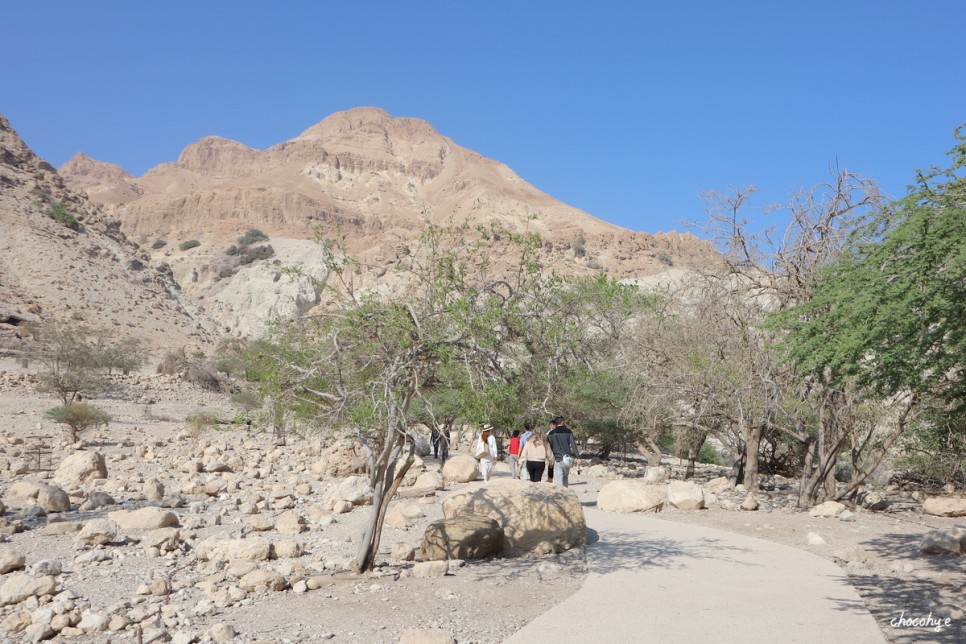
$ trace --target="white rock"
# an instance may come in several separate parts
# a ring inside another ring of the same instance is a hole
[[[21,552],[8,547],[0,548],[0,574],[5,574],[17,570],[25,569],[26,556]]]
[[[933,497],[925,500],[922,507],[923,513],[935,516],[954,517],[966,516],[966,498],[942,497]]]
[[[827,543],[822,536],[818,534],[813,532],[809,532],[806,536],[806,542],[810,545],[817,546],[824,545]]]
[[[817,517],[823,517],[827,518],[836,517],[847,509],[845,505],[836,501],[827,501],[815,506],[810,511],[810,516]]]
[[[31,597],[55,594],[56,582],[52,577],[45,576],[41,577],[35,577],[25,574],[17,574],[6,577],[4,582],[0,589],[0,605],[17,604]]]
[[[700,485],[689,481],[672,481],[668,484],[667,495],[668,503],[679,509],[688,511],[699,510],[705,508],[705,503],[704,492]]]
[[[54,480],[64,485],[85,483],[92,480],[107,477],[107,470],[104,457],[101,453],[94,451],[78,451],[64,459],[54,475]]]
[[[658,512],[663,509],[667,499],[667,491],[665,486],[651,485],[636,479],[619,479],[606,484],[598,493],[597,502],[598,508],[605,511],[625,513],[636,512]]]

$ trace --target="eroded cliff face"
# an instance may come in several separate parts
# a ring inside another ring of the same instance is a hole
[[[192,316],[191,303],[183,299],[169,268],[127,240],[118,221],[109,216],[89,200],[69,189],[55,169],[30,151],[5,118],[0,116],[0,293],[0,339],[10,343],[27,336],[30,324],[62,319],[101,329],[122,336],[141,337],[157,347],[180,347],[186,344],[205,345],[212,341],[214,325],[202,315]],[[121,169],[75,157],[74,167],[86,165],[91,173],[100,172],[102,183],[124,177]],[[77,221],[72,227],[49,216],[53,208]]]
[[[160,164],[137,179],[113,166],[78,156],[62,168],[67,184],[86,194],[121,222],[122,231],[145,247],[154,247],[154,259],[168,262],[186,293],[205,300],[207,309],[230,333],[251,333],[259,326],[245,317],[261,318],[304,295],[304,286],[267,298],[251,298],[251,285],[237,284],[237,280],[259,281],[258,271],[275,274],[271,261],[321,266],[321,250],[310,250],[315,236],[343,238],[349,252],[370,267],[358,280],[373,288],[389,280],[386,270],[398,261],[400,250],[417,238],[428,222],[467,221],[474,225],[495,223],[515,231],[539,232],[545,244],[538,260],[565,274],[589,274],[604,271],[615,277],[639,277],[714,260],[712,247],[689,234],[633,232],[610,224],[541,193],[506,166],[457,145],[426,122],[415,118],[394,118],[378,108],[357,108],[330,116],[290,140],[260,151],[220,137],[206,137],[184,149],[177,161]],[[229,254],[238,237],[252,227],[268,234],[275,256],[239,268]],[[186,253],[177,249],[180,241],[199,239],[201,246]]]

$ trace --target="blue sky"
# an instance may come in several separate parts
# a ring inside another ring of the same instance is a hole
[[[901,197],[917,168],[945,162],[954,127],[966,121],[966,1],[708,2],[453,2],[251,2],[10,2],[3,8],[4,54],[0,84],[0,110],[36,152],[58,167],[78,151],[120,165],[137,176],[158,163],[176,159],[181,149],[205,135],[220,135],[260,149],[292,137],[335,111],[368,104],[395,115],[423,118],[459,144],[505,163],[542,191],[605,220],[639,231],[683,230],[682,221],[704,218],[703,191],[753,184],[759,187],[750,215],[803,186],[824,181],[833,162],[876,179],[886,193]]]

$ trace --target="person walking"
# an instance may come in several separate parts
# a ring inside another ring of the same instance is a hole
[[[520,455],[520,460],[524,465],[529,476],[530,482],[540,482],[547,462],[547,450],[543,435],[539,430],[533,432],[526,442]]]
[[[527,441],[533,435],[533,425],[530,421],[524,422],[524,431],[520,437],[520,441],[519,446],[521,455]],[[528,480],[529,475],[526,469],[526,463],[521,456],[519,464],[520,474],[520,478],[523,480]]]
[[[511,475],[513,479],[518,478],[519,474],[520,435],[520,430],[514,430],[511,436],[508,449],[508,460],[511,470]]]
[[[554,482],[555,462],[549,442],[555,428],[552,420],[549,429],[546,434],[547,450],[547,482]]]
[[[573,433],[564,423],[564,419],[560,416],[556,416],[551,421],[551,430],[548,434],[548,447],[554,460],[553,471],[553,483],[565,487],[569,487],[569,473],[572,466],[577,463],[578,447]]]
[[[480,463],[480,469],[484,482],[489,481],[491,471],[495,462],[498,458],[498,448],[492,425],[485,424],[478,439],[473,453]]]

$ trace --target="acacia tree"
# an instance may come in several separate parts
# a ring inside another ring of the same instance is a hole
[[[661,410],[672,417],[667,421],[689,432],[698,432],[696,446],[707,432],[715,432],[742,454],[738,476],[751,491],[757,489],[762,437],[783,435],[800,444],[803,452],[819,456],[824,464],[832,464],[856,427],[844,422],[840,411],[854,399],[832,396],[803,400],[804,380],[790,364],[783,364],[768,350],[781,335],[765,325],[766,314],[808,301],[821,268],[838,257],[862,215],[882,202],[873,183],[842,170],[834,173],[832,181],[801,192],[785,208],[772,210],[770,214],[787,218],[778,235],[773,229],[753,230],[743,214],[754,188],[734,191],[731,195],[709,194],[707,231],[721,253],[722,263],[705,268],[699,281],[676,294],[677,306],[657,345],[656,380],[636,404]],[[827,484],[831,468],[805,468],[814,486]],[[658,403],[653,392],[659,392],[664,401]]]
[[[881,443],[877,454],[855,476],[848,492],[855,490],[883,459],[887,451],[915,417],[915,410],[923,400],[939,401],[945,415],[959,417],[966,411],[966,381],[963,370],[966,353],[966,200],[966,139],[958,129],[950,169],[921,172],[908,196],[880,210],[850,237],[848,249],[816,282],[810,298],[785,313],[776,316],[777,323],[790,332],[784,344],[787,356],[803,371],[832,389],[860,388],[868,397],[889,402],[896,407],[891,430]]]
[[[588,347],[597,346],[573,312],[572,289],[562,280],[543,270],[533,259],[541,244],[539,236],[501,231],[502,244],[486,229],[478,235],[466,226],[446,227],[429,226],[397,276],[397,286],[389,293],[360,293],[352,287],[353,262],[330,245],[327,287],[341,296],[341,305],[278,324],[270,341],[262,344],[263,379],[274,393],[274,404],[313,405],[318,423],[329,428],[350,426],[362,444],[369,462],[369,481],[373,491],[372,511],[357,549],[356,571],[372,569],[388,505],[413,461],[416,438],[412,422],[419,414],[434,414],[431,392],[454,388],[466,393],[455,412],[477,422],[488,421],[496,392],[511,392],[530,409],[549,404],[569,366],[586,359]],[[423,402],[417,411],[413,404],[418,398]]]

